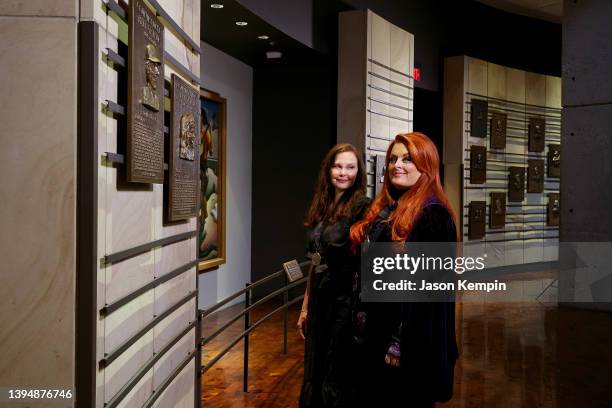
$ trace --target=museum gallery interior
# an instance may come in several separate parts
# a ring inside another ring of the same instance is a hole
[[[304,372],[304,341],[295,327],[314,260],[307,259],[304,220],[313,197],[322,160],[335,143],[352,143],[365,163],[367,194],[371,199],[383,190],[388,172],[386,152],[395,135],[422,131],[436,145],[442,183],[455,217],[462,255],[486,258],[486,267],[473,277],[507,284],[505,293],[464,291],[455,297],[455,332],[459,355],[454,371],[453,396],[439,407],[612,407],[612,276],[608,262],[612,253],[612,121],[612,24],[612,2],[604,0],[19,0],[0,2],[0,71],[2,75],[1,236],[0,313],[0,405],[97,407],[298,407]]]

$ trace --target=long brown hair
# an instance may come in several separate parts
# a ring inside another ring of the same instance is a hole
[[[365,197],[366,181],[365,166],[363,160],[357,151],[355,147],[350,144],[338,144],[331,148],[323,160],[319,174],[316,190],[305,220],[304,225],[308,227],[312,227],[322,221],[333,223],[337,221],[341,218],[349,216],[351,209],[357,201]],[[357,160],[357,173],[355,179],[354,184],[343,193],[337,205],[334,205],[335,197],[335,188],[331,182],[331,169],[335,161],[337,155],[345,152],[352,152],[355,156]]]
[[[383,187],[373,202],[362,221],[358,222],[351,228],[350,233],[353,246],[357,246],[365,240],[368,228],[376,219],[381,210],[395,201],[394,197],[399,197],[396,209],[388,220],[391,226],[392,236],[392,241],[406,241],[415,223],[427,201],[432,197],[445,207],[455,222],[456,216],[442,187],[439,172],[440,159],[434,144],[427,136],[421,133],[415,132],[406,134],[399,134],[389,146],[386,153],[386,163],[388,164],[393,146],[397,143],[403,144],[409,152],[412,161],[421,175],[416,183],[407,191],[403,194],[391,184],[388,169],[384,175]]]

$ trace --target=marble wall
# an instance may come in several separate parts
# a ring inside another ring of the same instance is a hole
[[[78,9],[76,0],[8,0],[0,2],[0,74],[3,79],[0,96],[3,102],[0,112],[1,131],[0,168],[2,179],[0,186],[0,256],[2,260],[0,275],[0,326],[2,330],[0,337],[0,384],[7,386],[57,388],[74,387],[74,306],[75,296],[76,164],[77,29]]]

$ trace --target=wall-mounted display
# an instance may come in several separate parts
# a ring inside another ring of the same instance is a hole
[[[200,90],[200,99],[201,119],[199,152],[200,156],[200,200],[198,253],[200,262],[199,269],[204,270],[212,268],[225,263],[225,194],[226,132],[226,99],[221,97],[217,94],[206,90]]]
[[[547,226],[559,226],[560,199],[559,193],[548,193],[547,216]]]
[[[468,239],[479,239],[485,236],[486,201],[471,201],[469,205],[469,212],[468,235]]]
[[[172,73],[171,80],[171,130],[169,142],[169,161],[167,197],[167,220],[171,222],[190,218],[197,215],[197,206],[199,173],[200,113],[199,92],[176,75]]]
[[[543,192],[544,184],[544,161],[539,159],[528,159],[528,168],[527,191],[529,193],[539,193]]]
[[[494,112],[491,119],[490,132],[491,137],[490,140],[490,147],[494,149],[504,149],[506,146],[507,113]]]
[[[508,197],[508,201],[513,202],[520,202],[524,200],[524,195],[525,173],[525,169],[522,167],[509,167],[509,174]]]
[[[560,136],[562,125],[561,78],[516,69],[466,56],[453,56],[444,60],[443,134],[444,184],[449,200],[462,222],[458,226],[461,235],[468,245],[470,253],[487,252],[492,255],[487,261],[487,268],[558,260],[559,227],[546,227],[547,192],[560,192],[560,177],[549,177],[557,174],[560,155],[556,150],[562,144]],[[483,238],[471,240],[467,237],[479,236],[477,227],[469,225],[471,202],[476,200],[486,201],[486,229]],[[486,146],[486,184],[483,173],[476,171],[478,159],[471,145]],[[478,120],[485,118],[483,101],[487,101],[486,139],[479,139],[472,136],[485,136],[484,132],[478,133]]]
[[[473,99],[471,101],[470,132],[470,136],[482,138],[486,138],[487,132],[487,126],[488,104],[487,100]]]
[[[164,112],[164,76],[163,72],[164,66],[163,60],[164,46],[164,28],[155,15],[142,0],[130,1],[129,18],[129,35],[128,82],[126,172],[127,181],[145,183],[163,183],[164,177],[164,134],[163,130]]]
[[[548,177],[553,178],[560,178],[560,170],[561,150],[559,144],[550,144],[549,147],[547,164],[548,170]]]
[[[375,190],[376,196],[381,191],[383,184],[384,176],[386,169],[385,155],[376,154],[375,159]]]
[[[482,184],[486,183],[486,168],[487,158],[486,147],[483,146],[471,145],[470,150],[470,183],[475,184]]]
[[[545,122],[544,118],[534,117],[530,117],[529,122],[528,152],[543,152],[545,147]]]
[[[501,192],[491,192],[490,195],[489,223],[489,228],[501,228],[505,226],[506,208],[506,197],[505,193]]]

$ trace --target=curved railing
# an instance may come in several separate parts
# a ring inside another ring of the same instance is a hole
[[[241,340],[244,339],[243,384],[243,391],[248,392],[249,342],[249,334],[265,321],[278,312],[284,311],[283,326],[283,353],[287,354],[288,334],[288,307],[303,299],[303,295],[289,300],[289,290],[306,282],[307,276],[289,284],[285,270],[280,270],[253,283],[247,283],[245,288],[231,295],[208,308],[199,311],[200,324],[203,319],[219,312],[222,307],[244,294],[244,309],[236,314],[210,335],[201,338],[199,344],[200,350],[240,319],[244,317],[244,330],[227,344],[217,355],[200,369],[200,375],[204,374]],[[259,306],[283,293],[283,304],[267,314],[254,323],[251,323],[251,312],[255,307]],[[251,297],[253,289],[279,278],[284,279],[284,285],[279,289],[273,291],[251,304]],[[310,261],[304,261],[299,264],[301,268],[310,264]]]

